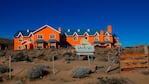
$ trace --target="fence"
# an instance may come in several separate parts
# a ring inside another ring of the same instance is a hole
[[[120,69],[121,73],[123,71],[128,71],[137,70],[139,68],[148,68],[149,64],[148,59],[148,55],[146,54],[122,54],[120,57]]]

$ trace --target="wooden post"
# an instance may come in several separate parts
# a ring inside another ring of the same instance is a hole
[[[109,51],[107,55],[108,61],[109,63],[110,61],[110,53]]]
[[[148,54],[148,46],[144,46],[144,51],[147,56]]]
[[[88,54],[88,62],[90,68],[90,59]]]
[[[149,66],[149,58],[148,54],[149,54],[148,50],[148,46],[144,46],[144,52],[147,56],[148,61],[147,65],[148,63],[148,68]]]
[[[52,57],[53,59],[53,74],[55,74],[55,67],[54,60],[54,56]]]
[[[9,79],[11,79],[11,56],[9,56]]]

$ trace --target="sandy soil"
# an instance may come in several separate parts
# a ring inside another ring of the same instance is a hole
[[[69,63],[65,63],[67,62],[63,59],[55,61],[55,69],[56,73],[55,76],[52,72],[48,75],[40,79],[34,80],[30,80],[26,78],[26,76],[27,70],[37,64],[42,63],[47,64],[51,67],[49,68],[52,69],[52,62],[43,61],[37,60],[35,60],[39,62],[13,62],[12,65],[12,69],[13,67],[12,75],[15,77],[11,80],[6,80],[0,84],[12,84],[16,81],[18,80],[22,80],[26,83],[24,84],[96,84],[100,81],[96,78],[101,77],[112,77],[121,78],[125,78],[130,81],[128,82],[131,84],[148,84],[149,82],[149,75],[144,75],[139,71],[132,72],[126,73],[119,73],[119,71],[118,69],[110,72],[111,73],[105,73],[105,71],[107,68],[108,62],[102,61],[96,61],[96,60],[91,62],[90,66],[89,65],[88,61],[72,61]],[[81,78],[72,78],[71,75],[70,76],[72,70],[78,66],[83,66],[91,67],[92,71],[94,71],[96,65],[102,65],[105,67],[102,69],[98,70],[94,73],[93,73],[88,77],[80,79]],[[118,65],[116,64],[112,66],[112,69],[116,68]]]

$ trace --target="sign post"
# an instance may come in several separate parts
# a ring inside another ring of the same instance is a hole
[[[78,59],[80,60],[80,55],[86,55],[88,58],[88,63],[90,67],[90,56],[92,56],[94,55],[94,50],[95,52],[94,48],[95,47],[91,45],[86,39],[82,39],[80,42],[80,45],[76,45],[75,48],[76,54]],[[92,57],[92,58],[93,58],[94,57]]]

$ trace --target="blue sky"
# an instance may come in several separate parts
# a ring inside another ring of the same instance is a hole
[[[12,40],[14,33],[15,33],[19,30],[34,29],[36,29],[46,24],[47,24],[55,28],[59,27],[59,26],[65,29],[69,28],[74,29],[78,28],[83,29],[87,29],[87,28],[100,30],[101,29],[106,29],[107,24],[111,24],[113,27],[113,33],[117,34],[118,37],[123,46],[128,46],[140,44],[149,44],[149,39],[148,35],[149,31],[149,1],[147,0],[1,0],[0,3],[0,37],[11,38]]]

